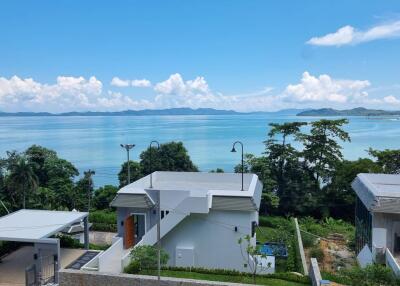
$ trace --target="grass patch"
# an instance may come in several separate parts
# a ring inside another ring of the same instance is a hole
[[[249,284],[253,284],[253,278],[249,275],[225,275],[219,274],[201,273],[186,271],[162,270],[161,275],[167,277],[181,278],[203,280],[225,282],[229,282]],[[262,276],[257,276],[256,283],[260,285],[279,286],[299,286],[310,285],[308,279],[303,277],[298,277],[299,280],[302,279],[302,282],[298,281],[292,281],[284,279],[284,277],[278,278],[280,276],[270,275],[266,275]],[[145,271],[141,271],[140,274],[147,275],[155,275],[155,271],[147,270]],[[287,274],[289,278],[290,276],[292,274]]]

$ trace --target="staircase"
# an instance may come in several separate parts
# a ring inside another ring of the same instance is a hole
[[[160,221],[160,238],[162,238],[181,222],[181,221],[192,213],[208,213],[211,206],[211,196],[189,196],[185,198],[173,209],[165,209],[170,212]],[[157,242],[157,225],[154,225],[142,238],[134,247],[142,245],[155,245]],[[122,258],[122,268],[128,265],[130,260],[130,253],[132,249],[125,249]]]

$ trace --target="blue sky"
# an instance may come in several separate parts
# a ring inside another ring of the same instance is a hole
[[[361,106],[400,110],[400,1],[328,1],[161,1],[1,1],[0,9],[0,111],[47,111],[58,112],[72,110],[113,110],[178,107],[210,107],[245,111],[313,107],[330,107],[341,108]]]

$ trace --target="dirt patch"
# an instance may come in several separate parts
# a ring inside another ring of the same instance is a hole
[[[345,269],[350,268],[356,263],[354,251],[350,250],[344,241],[337,240],[333,241],[329,240],[324,240],[320,239],[316,246],[322,250],[323,254],[323,259],[318,259],[319,266],[321,271],[336,272],[341,269]],[[307,261],[310,261],[310,248],[305,250]]]

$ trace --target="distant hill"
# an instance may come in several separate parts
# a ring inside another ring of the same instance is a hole
[[[220,110],[209,108],[201,108],[197,109],[185,108],[172,108],[168,109],[162,109],[130,110],[111,112],[99,112],[95,111],[79,112],[49,113],[47,112],[16,112],[12,113],[6,112],[0,112],[0,117],[13,116],[25,117],[40,116],[150,116],[152,115],[165,116],[172,115],[170,116],[183,115],[223,115],[258,114],[270,114],[291,115],[295,115],[305,110],[306,109],[287,109],[279,111],[273,112],[249,112],[249,113],[233,111],[234,110]]]
[[[400,111],[390,111],[370,109],[365,108],[361,107],[345,110],[338,110],[330,108],[314,109],[304,111],[297,114],[297,116],[393,116],[400,115]]]

